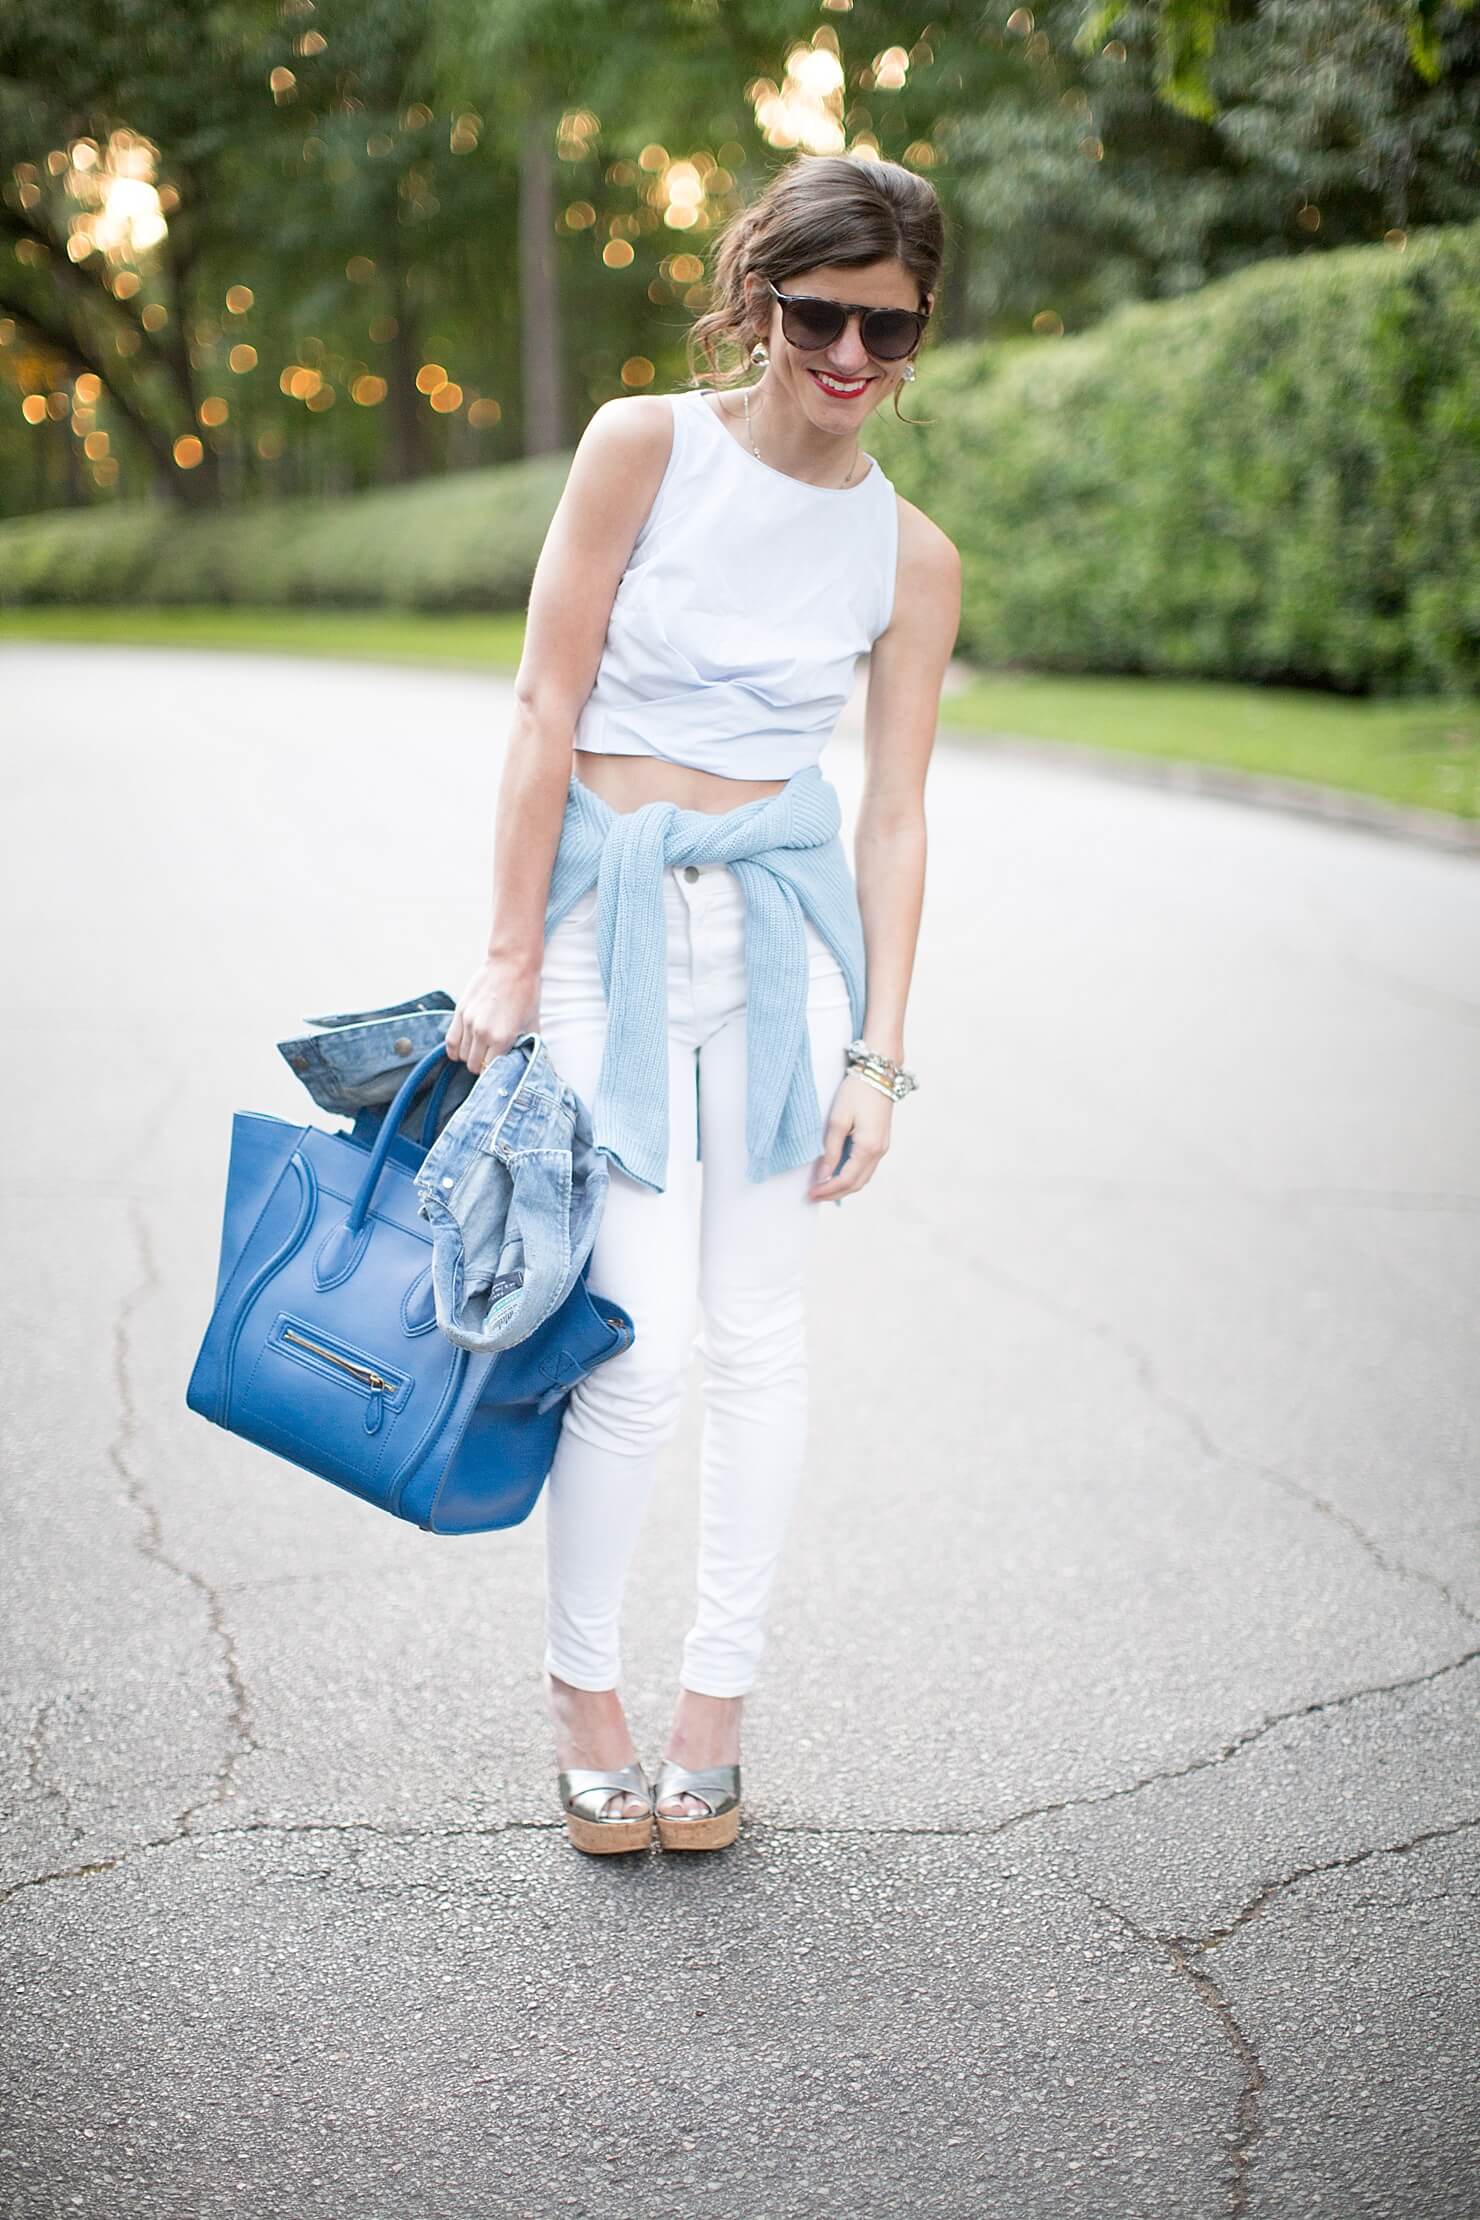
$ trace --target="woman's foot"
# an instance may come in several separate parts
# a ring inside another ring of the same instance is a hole
[[[715,1697],[680,1688],[664,1753],[674,1763],[692,1771],[740,1762],[740,1733],[742,1697]],[[682,1818],[701,1815],[709,1809],[703,1799],[686,1792],[663,1797],[654,1808],[664,1817]]]
[[[547,1672],[546,1679],[547,1702],[555,1733],[558,1769],[621,1767],[635,1762],[636,1755],[617,1689],[586,1691]],[[640,1818],[649,1808],[641,1798],[615,1791],[600,1807],[602,1818]]]

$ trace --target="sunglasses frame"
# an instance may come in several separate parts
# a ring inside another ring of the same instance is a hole
[[[907,361],[919,350],[931,310],[911,311],[873,304],[844,303],[827,297],[782,292],[770,280],[766,280],[771,295],[783,308],[783,333],[789,344],[804,352],[816,352],[835,343],[846,329],[849,317],[856,314],[859,319],[859,338],[872,359],[884,363]],[[902,355],[878,355],[869,346],[866,330],[867,317],[872,313],[912,316],[918,325],[914,344]],[[793,339],[785,325],[785,310],[791,304],[820,305],[843,313],[843,322],[838,331],[826,339],[805,345]]]

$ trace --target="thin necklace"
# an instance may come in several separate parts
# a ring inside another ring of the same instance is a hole
[[[742,396],[747,433],[753,453],[758,461],[763,461],[755,444],[750,417],[750,387],[742,388]],[[848,475],[838,488],[825,488],[820,490],[846,490],[853,481],[853,470],[859,458],[859,451],[855,448],[855,454],[850,462]]]

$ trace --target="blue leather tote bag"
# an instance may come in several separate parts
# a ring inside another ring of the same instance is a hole
[[[631,1314],[588,1288],[589,1259],[558,1308],[524,1340],[487,1356],[457,1347],[437,1326],[432,1279],[432,1234],[420,1211],[414,1176],[432,1145],[441,1098],[455,1064],[440,1043],[418,1059],[380,1119],[364,1111],[351,1132],[334,1132],[245,1111],[234,1116],[214,1307],[185,1396],[192,1411],[427,1532],[463,1534],[516,1525],[531,1513],[553,1461],[567,1397],[577,1381],[636,1338]],[[400,1131],[415,1093],[438,1064],[444,1067],[430,1094],[420,1143]]]

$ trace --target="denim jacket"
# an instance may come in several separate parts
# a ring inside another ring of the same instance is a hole
[[[606,1161],[595,1149],[589,1112],[574,1090],[560,1080],[541,1035],[528,1030],[478,1075],[470,1093],[428,1152],[413,1181],[433,1232],[433,1285],[438,1323],[453,1342],[479,1353],[503,1349],[532,1333],[562,1303],[591,1253],[610,1181]]]
[[[432,1233],[432,1283],[438,1326],[453,1342],[478,1354],[498,1351],[525,1340],[565,1301],[590,1256],[610,1180],[606,1162],[595,1148],[587,1106],[559,1077],[542,1036],[528,1030],[477,1076],[458,1058],[432,1084],[443,1087],[439,1115],[457,1101],[434,1140],[425,1132],[426,1100],[421,1094],[403,1119],[401,1134],[431,1142],[413,1179]],[[355,1119],[355,1133],[369,1144],[378,1123],[374,1110],[389,1103],[411,1064],[445,1036],[455,1002],[438,989],[411,1001],[305,1021],[326,1031],[276,1044],[319,1106]]]
[[[277,1048],[319,1106],[334,1114],[355,1117],[360,1110],[388,1105],[411,1066],[446,1034],[456,1002],[445,990],[437,989],[398,1003],[374,1009],[307,1017],[305,1024],[326,1030],[280,1041]],[[443,1107],[450,1112],[471,1088],[474,1076],[465,1064],[458,1062],[443,1097]],[[407,1119],[402,1131],[412,1131],[412,1118]]]

